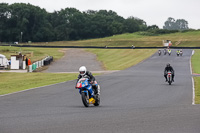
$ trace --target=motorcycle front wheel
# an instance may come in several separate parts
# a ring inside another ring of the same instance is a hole
[[[85,107],[89,107],[89,99],[87,95],[85,95],[87,94],[83,92],[81,93],[82,99],[82,101]]]

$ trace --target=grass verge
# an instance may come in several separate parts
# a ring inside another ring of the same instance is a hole
[[[64,55],[63,49],[59,48],[28,48],[24,47],[20,48],[22,47],[4,46],[0,46],[0,54],[1,54],[5,55],[9,60],[11,56],[9,55],[16,55],[17,53],[17,56],[20,51],[23,55],[26,54],[31,60],[33,62],[40,60],[46,57],[47,56],[53,56],[54,60],[56,60],[60,58]]]
[[[106,70],[122,70],[130,67],[137,64],[138,63],[149,57],[154,54],[157,50],[153,49],[87,49],[87,51],[91,52],[97,55],[98,60],[102,62]]]
[[[44,73],[0,73],[1,80],[0,81],[0,95],[11,93],[28,89],[43,86],[53,84],[70,80],[76,79],[78,74],[66,74]]]
[[[192,67],[193,73],[197,73],[200,74],[200,50],[198,49],[199,50],[195,50],[194,56],[193,54],[191,61],[192,61]]]
[[[200,50],[195,50],[194,56],[193,54],[191,61],[192,61],[192,69],[193,73],[195,73],[200,74]],[[200,77],[194,77],[195,91],[195,104],[200,104]]]
[[[171,40],[173,45],[173,46],[188,47],[199,47],[200,41],[200,31],[189,31],[187,32],[180,32],[168,34],[164,34],[160,35],[152,36],[141,35],[141,32],[131,33],[127,33],[118,35],[114,35],[109,37],[94,39],[83,40],[75,41],[63,41],[44,43],[34,43],[29,44],[27,43],[22,45],[34,45],[53,46],[100,46],[104,47],[105,45],[109,47],[117,47],[119,46],[130,47],[133,45],[137,47],[154,47],[163,46],[162,41],[165,40]]]
[[[64,74],[58,73],[60,74],[50,73],[0,73],[1,80],[0,81],[0,95],[11,93],[28,89],[47,85],[53,84],[70,80],[72,80],[76,79],[78,74]],[[99,61],[103,62],[103,63],[107,71],[108,70],[120,70],[125,69],[138,63],[152,55],[156,50],[129,50],[125,50],[97,49],[86,49],[89,51],[96,54]],[[33,51],[37,51],[38,50],[32,49]],[[54,51],[52,52],[58,51],[54,49]],[[39,51],[42,50],[40,48]],[[45,51],[47,49],[43,49]],[[96,75],[98,74],[93,74]]]
[[[194,82],[195,86],[195,104],[200,104],[200,77],[194,77],[194,80],[195,84]]]

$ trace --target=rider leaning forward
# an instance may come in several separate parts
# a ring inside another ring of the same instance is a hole
[[[81,66],[79,69],[79,73],[80,73],[78,76],[77,82],[80,80],[78,79],[84,78],[84,77],[89,79],[90,83],[97,94],[98,95],[100,95],[100,87],[99,89],[96,83],[95,85],[96,80],[95,82],[95,78],[89,70],[88,72],[85,66]]]

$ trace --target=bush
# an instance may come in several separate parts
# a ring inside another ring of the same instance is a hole
[[[189,30],[185,30],[181,31],[182,33],[194,31],[198,31],[194,29],[187,29]]]
[[[160,29],[151,29],[149,30],[148,30],[144,32],[139,32],[139,35],[150,36],[156,36],[164,34],[167,34],[179,32],[178,30],[174,30]]]

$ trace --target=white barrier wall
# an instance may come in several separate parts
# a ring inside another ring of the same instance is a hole
[[[2,67],[7,68],[9,64],[8,65],[8,61],[7,58],[4,58],[0,57],[0,66],[4,66]]]
[[[39,67],[43,66],[41,65],[42,63],[41,62],[43,61],[39,61]]]
[[[43,65],[44,67],[44,61],[48,58],[50,57],[48,56],[46,57],[42,60],[36,62],[31,65],[29,65],[28,70],[29,68],[28,72],[32,72],[38,68],[42,67]]]
[[[11,56],[11,69],[19,69],[19,61],[18,59],[17,61],[15,56]]]
[[[36,63],[36,68],[40,67],[38,65],[38,60]]]
[[[29,65],[28,68],[28,72],[32,72],[32,65]]]
[[[26,69],[26,63],[27,62],[23,61],[23,69]]]
[[[44,66],[43,60],[41,60],[41,66]]]

